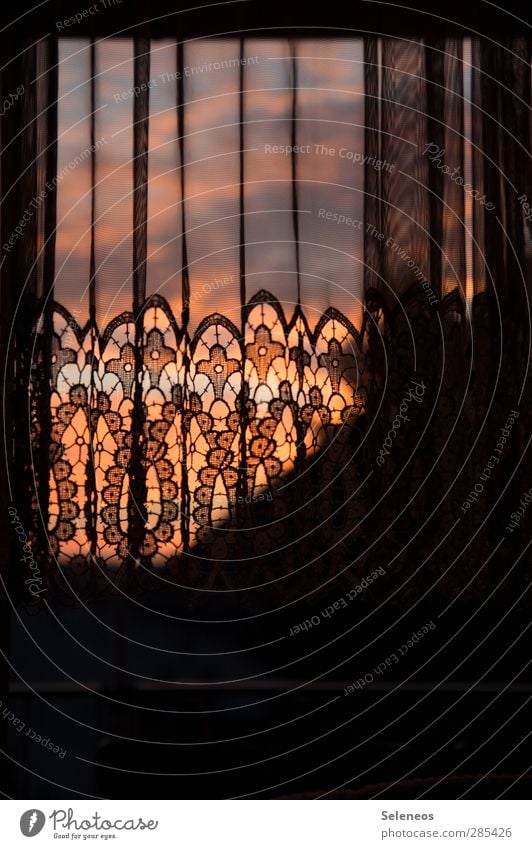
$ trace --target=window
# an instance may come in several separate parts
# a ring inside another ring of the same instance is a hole
[[[44,238],[45,214],[33,225],[39,230],[35,318],[41,341],[32,360],[33,449],[39,457],[35,510],[42,511],[56,566],[115,575],[128,568],[182,575],[187,554],[194,563],[256,561],[249,576],[266,575],[259,561],[282,543],[309,545],[316,530],[349,552],[379,501],[379,488],[394,487],[409,461],[408,440],[433,428],[433,444],[444,452],[458,427],[469,433],[472,423],[461,420],[461,363],[470,361],[470,338],[485,304],[489,281],[500,293],[504,275],[488,264],[490,250],[513,228],[523,242],[527,224],[515,217],[511,180],[500,182],[496,155],[507,157],[484,115],[493,93],[484,70],[493,59],[484,41],[448,37],[440,41],[382,38],[315,39],[297,38],[195,39],[58,39],[57,132],[39,116],[36,123],[54,151],[54,173],[39,195],[53,220],[53,240]],[[413,380],[431,397],[394,458],[383,460],[391,425]],[[438,481],[437,493],[449,486],[461,461],[458,453]],[[519,107],[497,89],[498,107],[516,116]],[[42,187],[48,165],[38,159],[34,179]],[[427,480],[419,470],[410,474],[412,491]],[[41,256],[53,245],[53,277]],[[504,258],[505,274],[513,260],[505,247]],[[485,378],[474,372],[474,393]],[[36,59],[47,68],[45,46]]]

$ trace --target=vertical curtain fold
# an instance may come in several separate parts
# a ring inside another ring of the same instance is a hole
[[[177,126],[179,158],[178,166],[180,170],[180,214],[182,253],[182,296],[181,300],[182,346],[183,354],[182,373],[183,377],[180,397],[176,399],[180,410],[181,438],[181,492],[180,529],[184,548],[188,549],[190,540],[189,523],[191,504],[187,471],[189,420],[183,413],[187,404],[190,378],[189,337],[190,296],[191,298],[188,257],[187,222],[185,201],[186,191],[186,158],[185,135],[186,131],[185,114],[186,101],[185,82],[185,45],[180,41],[177,45],[176,66],[178,83],[176,88],[177,98],[178,128]]]
[[[239,469],[237,490],[238,494],[238,500],[235,512],[238,518],[247,520],[246,498],[248,491],[247,459],[248,415],[248,397],[246,375],[246,335],[248,315],[247,300],[246,257],[246,193],[245,180],[246,176],[245,165],[245,61],[245,39],[241,38],[239,44],[239,113],[238,118],[239,128],[239,259],[240,324],[241,328],[241,383],[239,403],[240,411]],[[244,505],[240,508],[240,500],[241,498]]]
[[[96,262],[95,239],[96,199],[96,75],[96,46],[93,38],[91,39],[90,48],[90,167],[91,171],[90,202],[90,247],[89,270],[89,319],[91,327],[91,362],[96,365],[96,348],[97,344],[96,333]],[[97,436],[94,432],[94,422],[98,407],[97,391],[94,380],[91,380],[88,393],[88,411],[89,447],[87,462],[86,497],[86,525],[91,555],[94,559],[97,554],[97,532],[98,496],[94,458],[94,450],[97,443]]]
[[[515,409],[519,414],[518,436],[509,443],[506,461],[513,472],[512,479],[501,469],[497,469],[496,484],[487,497],[496,520],[503,522],[506,516],[506,498],[497,504],[498,491],[508,483],[507,501],[518,503],[526,484],[525,466],[522,453],[530,432],[530,281],[527,276],[522,195],[530,197],[530,155],[531,147],[530,124],[530,41],[525,38],[509,38],[497,44],[482,42],[477,53],[480,60],[477,87],[480,91],[479,105],[482,110],[482,159],[485,194],[494,209],[484,210],[482,227],[486,289],[485,324],[490,345],[484,363],[484,375],[490,395],[490,404],[487,413],[487,429],[489,433]]]
[[[370,269],[366,289],[374,287],[382,293],[385,303],[393,308],[402,294],[416,281],[408,265],[408,260],[413,257],[424,276],[428,274],[428,200],[426,188],[427,164],[419,151],[426,138],[427,107],[425,78],[425,48],[421,42],[383,38],[369,40],[366,49],[366,126],[367,152],[370,164],[367,168],[365,239],[366,267]],[[388,169],[374,169],[373,158],[386,160],[390,165]],[[406,263],[395,247],[400,246],[408,255]],[[388,249],[382,233],[391,241],[392,249]],[[376,170],[378,177],[370,173]]]
[[[381,323],[379,337],[369,335],[370,365],[382,404],[375,428],[375,446],[382,443],[410,379],[415,375],[426,384],[426,393],[406,436],[401,434],[374,487],[375,500],[384,488],[383,509],[373,531],[387,529],[382,556],[397,548],[395,567],[407,576],[412,545],[416,546],[416,559],[431,557],[425,572],[428,587],[457,556],[450,585],[460,589],[469,586],[478,567],[500,542],[501,530],[526,487],[526,454],[531,405],[529,367],[530,315],[522,207],[517,196],[528,193],[530,184],[530,44],[523,37],[500,43],[473,38],[464,63],[463,39],[447,38],[423,45],[411,41],[366,40],[366,150],[397,165],[392,175],[375,174],[370,164],[366,169],[366,222],[365,247],[367,300],[372,317]],[[505,460],[485,473],[501,433],[505,434]],[[434,544],[454,528],[443,553],[435,561]],[[506,422],[515,410],[520,420],[510,438]],[[473,510],[468,500],[474,491],[484,493]],[[407,512],[396,509],[399,490]],[[403,79],[412,73],[414,82],[406,91]],[[377,244],[375,230],[386,236]],[[423,521],[413,538],[410,529]]]

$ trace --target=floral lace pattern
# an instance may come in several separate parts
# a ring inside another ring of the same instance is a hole
[[[93,324],[81,329],[66,309],[55,303],[49,318],[51,330],[41,333],[31,367],[32,413],[31,458],[19,475],[21,493],[31,472],[34,498],[26,519],[39,562],[47,563],[47,583],[68,601],[86,602],[115,589],[129,594],[170,585],[195,603],[204,593],[238,591],[267,601],[273,591],[284,600],[312,595],[336,581],[357,582],[377,564],[390,564],[389,580],[404,599],[435,582],[442,599],[472,592],[482,579],[474,578],[475,565],[488,557],[498,531],[494,521],[482,535],[476,532],[487,511],[495,509],[502,525],[527,481],[522,468],[514,476],[505,504],[496,501],[504,482],[504,464],[495,471],[482,503],[466,513],[460,508],[481,476],[494,441],[519,396],[521,375],[494,386],[489,368],[494,336],[486,296],[477,296],[469,323],[458,291],[447,295],[434,310],[421,287],[411,287],[394,312],[375,289],[367,293],[365,319],[360,333],[337,311],[329,308],[312,329],[299,307],[289,321],[276,299],[263,291],[244,308],[245,337],[227,317],[217,314],[206,317],[190,338],[161,297],[149,298],[137,316],[121,314],[101,333]],[[376,461],[412,379],[423,386],[423,402],[408,410],[409,425],[399,429],[383,464]],[[508,468],[516,467],[530,424],[530,411],[524,402],[505,453]],[[524,362],[517,331],[514,361]],[[519,580],[529,581],[529,569],[522,568]],[[518,549],[517,533],[507,543]],[[483,423],[487,412],[492,419],[488,430]],[[448,569],[457,558],[461,567]]]
[[[83,329],[61,305],[54,305],[51,368],[51,457],[48,537],[58,563],[72,563],[92,557],[108,565],[119,564],[130,557],[157,568],[198,544],[210,544],[219,528],[230,529],[264,510],[264,495],[281,487],[284,479],[311,457],[344,425],[365,410],[366,391],[360,335],[346,318],[330,308],[311,331],[300,309],[288,322],[279,303],[269,293],[260,292],[247,307],[244,340],[235,324],[217,313],[205,318],[191,339],[179,327],[166,301],[157,295],[146,302],[137,321],[132,314],[121,314],[101,333],[91,324]]]

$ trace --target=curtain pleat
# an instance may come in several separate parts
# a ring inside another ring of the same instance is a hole
[[[55,264],[56,183],[57,159],[57,111],[55,93],[57,89],[57,59],[56,40],[50,37],[25,46],[3,71],[3,83],[12,93],[21,88],[23,93],[14,102],[7,119],[3,119],[4,229],[4,245],[10,238],[15,241],[4,254],[3,270],[4,288],[10,291],[10,299],[3,300],[3,309],[8,311],[12,358],[13,394],[7,398],[14,411],[12,442],[8,446],[9,487],[12,502],[33,550],[35,561],[42,563],[41,590],[44,586],[49,552],[47,534],[49,507],[50,427],[50,384],[52,352],[52,293]],[[28,595],[23,583],[28,574],[25,569],[13,571],[15,597]]]
[[[150,44],[147,38],[140,37],[135,39],[134,74],[134,88],[135,92],[133,116],[133,271],[132,279],[133,289],[133,308],[135,327],[133,402],[132,421],[133,432],[137,437],[131,441],[131,459],[129,471],[130,485],[128,512],[128,543],[129,553],[133,566],[141,552],[147,517],[145,506],[147,493],[145,457],[148,446],[145,429],[144,381],[145,361],[145,334],[144,330],[146,287],[148,196],[149,82],[150,74]]]
[[[91,326],[91,362],[95,363],[97,358],[96,351],[97,347],[96,330],[96,256],[95,233],[96,201],[96,155],[95,151],[96,139],[96,48],[93,38],[90,44],[90,169],[90,247],[89,270],[89,318]],[[89,449],[86,470],[86,525],[91,557],[95,558],[97,554],[97,518],[99,509],[94,450],[97,443],[97,437],[94,432],[93,424],[97,407],[97,393],[94,379],[91,379],[88,394],[88,414],[87,418],[89,434]]]
[[[381,94],[381,67],[380,56],[382,48],[380,38],[366,38],[364,42],[365,108],[365,151],[370,158],[380,160],[383,143],[381,124],[382,99]],[[382,170],[373,168],[366,168],[364,174],[364,220],[366,227],[375,227],[377,234],[383,232],[382,199],[383,194],[382,183]],[[370,238],[366,236],[364,240],[365,280],[366,291],[381,291],[381,277],[383,269],[381,243],[378,238]]]
[[[370,157],[387,161],[391,168],[378,170],[378,177],[369,174],[374,169],[373,160],[367,169],[367,190],[370,196],[366,202],[365,238],[366,265],[372,268],[366,289],[374,287],[384,293],[386,302],[392,305],[416,280],[408,265],[409,258],[415,258],[421,273],[427,276],[429,255],[428,246],[429,204],[426,188],[427,180],[427,163],[421,152],[426,138],[427,107],[425,79],[425,50],[421,43],[384,38],[375,45],[368,45],[367,60],[367,99],[379,101],[367,106],[368,125],[367,136],[372,135],[367,152]],[[407,255],[407,263],[394,246],[399,246]],[[378,122],[377,133],[371,132],[377,118]],[[384,232],[392,247],[388,248],[383,237]],[[379,44],[381,54],[379,62],[376,55]]]
[[[42,385],[40,406],[36,413],[35,419],[40,429],[41,446],[39,476],[39,508],[41,523],[39,530],[41,540],[40,555],[44,564],[48,554],[48,506],[50,493],[49,476],[51,429],[50,401],[51,395],[51,374],[53,319],[52,312],[53,282],[55,278],[56,244],[57,231],[56,227],[57,191],[56,187],[58,118],[56,94],[58,87],[58,61],[57,40],[51,36],[41,48],[37,49],[39,78],[44,77],[42,81],[41,99],[37,113],[39,117],[44,110],[46,125],[46,157],[45,162],[46,184],[42,190],[46,192],[43,217],[44,241],[42,254],[43,270],[42,301],[44,307],[42,316],[43,328],[42,362],[38,364],[38,379]]]

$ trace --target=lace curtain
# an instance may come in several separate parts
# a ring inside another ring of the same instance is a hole
[[[530,431],[528,268],[530,175],[530,53],[524,37],[500,46],[478,39],[253,39],[180,42],[139,39],[45,39],[28,48],[4,76],[4,88],[19,73],[27,92],[5,118],[13,180],[9,230],[2,241],[13,294],[12,395],[14,402],[11,498],[44,576],[37,593],[23,591],[29,568],[13,568],[13,583],[26,603],[39,606],[54,593],[86,601],[114,589],[179,588],[188,596],[236,590],[267,607],[273,592],[290,601],[343,581],[356,583],[379,565],[390,580],[371,589],[371,602],[396,593],[399,601],[430,587],[447,598],[467,597],[505,577],[499,549],[521,564],[515,586],[529,582],[521,534],[504,531],[527,484],[524,459]]]

